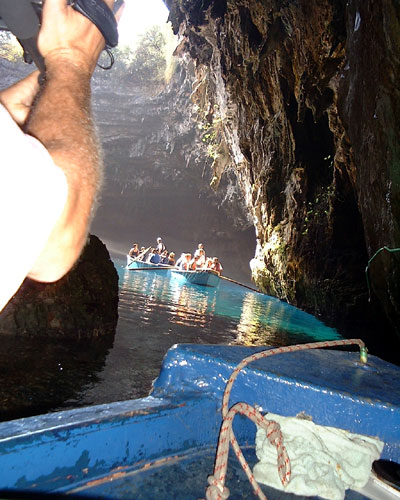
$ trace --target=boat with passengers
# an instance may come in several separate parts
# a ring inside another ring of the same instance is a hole
[[[220,275],[216,271],[199,269],[197,270],[186,270],[180,269],[174,266],[170,266],[165,264],[156,264],[135,259],[127,255],[127,263],[126,268],[130,270],[137,270],[139,269],[153,271],[163,270],[166,271],[170,270],[173,277],[181,280],[181,281],[203,286],[216,287],[218,286],[221,279]]]

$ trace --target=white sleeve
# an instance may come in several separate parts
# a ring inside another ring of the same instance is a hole
[[[23,133],[4,107],[0,103],[0,232],[1,236],[0,251],[0,312],[15,293],[44,249],[51,232],[62,213],[66,202],[68,191],[67,179],[61,169],[56,166],[46,148],[36,139]]]

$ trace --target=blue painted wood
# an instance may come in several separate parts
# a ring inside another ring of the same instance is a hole
[[[163,270],[171,269],[174,267],[162,264],[156,264],[140,261],[132,261],[128,264],[127,265],[127,269],[149,269],[154,270],[158,269]]]
[[[220,279],[219,275],[215,271],[209,270],[183,271],[185,270],[172,270],[172,276],[181,279],[190,283],[199,285],[204,286],[216,287],[220,284]]]
[[[0,489],[19,489],[31,491],[57,491],[87,494],[100,498],[198,498],[204,493],[207,475],[211,473],[220,424],[220,405],[225,384],[233,369],[243,358],[260,349],[237,346],[214,346],[181,345],[172,347],[165,357],[159,378],[155,381],[152,395],[147,398],[17,420],[0,424]],[[316,423],[344,428],[353,432],[377,436],[385,442],[383,456],[400,462],[400,369],[370,355],[367,365],[361,365],[358,354],[339,351],[314,350],[280,355],[257,361],[246,367],[235,382],[230,404],[240,401],[261,405],[262,410],[287,415],[303,412],[311,416]],[[243,417],[237,417],[233,427],[241,445],[247,446],[247,453],[254,462],[254,425]],[[231,498],[252,498],[251,493],[238,471],[232,479],[235,490]],[[275,492],[271,499],[286,498]],[[350,493],[346,498],[364,498]]]

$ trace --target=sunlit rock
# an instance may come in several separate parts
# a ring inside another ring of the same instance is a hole
[[[352,336],[358,323],[361,333],[369,328],[379,330],[400,332],[400,252],[380,252],[370,264],[369,274],[372,302],[368,304],[368,289],[365,270],[369,260],[384,245],[393,250],[400,247],[400,187],[399,94],[400,16],[398,4],[391,0],[381,3],[370,0],[343,2],[334,0],[287,2],[244,0],[190,0],[167,0],[172,24],[180,39],[180,53],[188,53],[195,63],[196,81],[193,98],[211,126],[215,156],[213,166],[213,183],[216,187],[227,171],[234,173],[256,230],[257,250],[251,264],[254,281],[265,291],[306,309],[337,325],[347,326]]]

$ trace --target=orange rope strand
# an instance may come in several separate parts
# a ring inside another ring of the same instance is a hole
[[[229,451],[229,443],[231,443],[233,450],[237,457],[251,484],[256,495],[262,500],[267,499],[254,477],[252,472],[240,449],[232,428],[234,416],[238,413],[246,416],[257,425],[265,430],[269,441],[277,450],[277,463],[279,476],[283,485],[289,484],[291,474],[290,461],[285,448],[279,424],[266,418],[255,408],[243,402],[236,403],[228,410],[230,394],[232,386],[240,371],[246,366],[253,361],[277,354],[317,348],[333,347],[347,345],[357,345],[361,348],[365,347],[364,342],[359,339],[352,339],[348,340],[327,341],[290,346],[271,349],[253,354],[243,359],[234,370],[228,381],[223,395],[222,414],[223,420],[220,432],[213,475],[208,478],[209,485],[206,491],[206,500],[226,500],[229,496],[229,490],[225,485]]]

